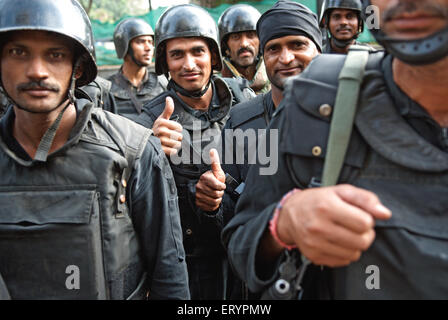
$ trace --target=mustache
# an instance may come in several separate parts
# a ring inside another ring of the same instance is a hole
[[[337,28],[336,30],[337,32],[345,30],[350,31],[351,31],[353,30],[349,27],[344,26],[344,27]]]
[[[300,70],[300,73],[304,71],[305,67],[305,65],[301,63],[295,63],[291,62],[291,63],[287,65],[283,65],[283,67],[279,68],[277,68],[277,72],[284,69],[297,68],[301,69]]]
[[[252,48],[248,47],[244,47],[240,48],[237,52],[237,55],[239,55],[245,52],[249,52],[253,54],[254,55],[255,55],[255,51]]]
[[[387,10],[383,14],[383,21],[389,21],[405,13],[422,12],[448,19],[448,7],[446,6],[434,3],[429,3],[426,1],[419,0],[421,1],[412,1],[414,2],[406,1],[401,1],[395,6]]]
[[[59,92],[61,88],[57,85],[45,82],[44,80],[40,80],[38,81],[31,81],[26,83],[22,83],[17,85],[17,90],[20,91],[24,91],[36,89],[44,89],[55,92]]]
[[[201,70],[197,69],[191,69],[193,70],[184,71],[180,73],[180,76],[183,76],[188,75],[193,73],[197,73],[202,75],[204,73]]]

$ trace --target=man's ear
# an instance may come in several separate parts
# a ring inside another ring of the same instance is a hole
[[[84,64],[80,64],[77,68],[75,72],[75,77],[77,80],[81,78],[84,72]]]
[[[218,63],[219,58],[217,54],[215,54],[217,53],[213,51],[211,57],[211,65],[214,66]]]

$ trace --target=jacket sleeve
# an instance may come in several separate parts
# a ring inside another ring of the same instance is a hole
[[[131,212],[134,225],[142,245],[142,253],[148,275],[150,295],[150,299],[189,299],[188,277],[183,244],[176,186],[171,169],[157,138],[151,136],[140,159],[136,161],[134,172],[130,180],[130,193]]]
[[[227,141],[228,139],[232,139],[233,135],[226,134],[227,130],[233,130],[232,121],[232,116],[226,123],[222,131],[221,135],[222,155],[220,155],[222,164],[221,166],[225,174],[230,175],[233,179],[239,183],[243,182],[240,171],[240,165],[237,164],[235,155],[236,153],[236,147],[234,143],[230,143],[233,141]],[[236,203],[238,199],[232,192],[232,191],[228,185],[224,194],[221,207],[223,211],[223,222],[225,226],[234,215]]]
[[[278,166],[277,171],[273,174],[263,175],[260,170],[264,167],[259,163],[252,165],[249,170],[244,191],[240,197],[236,207],[235,215],[222,232],[222,241],[227,250],[229,261],[238,274],[247,284],[251,292],[261,292],[271,283],[276,279],[277,275],[278,266],[281,261],[282,256],[274,263],[270,265],[257,261],[257,255],[262,253],[257,252],[259,247],[260,241],[267,230],[275,208],[277,204],[285,193],[295,187],[289,176],[284,156],[281,152],[278,152],[278,159],[273,158],[272,161],[277,161]],[[279,128],[279,119],[275,117],[267,131]],[[259,144],[271,145],[270,137],[269,133]],[[271,141],[278,145],[279,141]],[[267,154],[273,154],[269,150]]]

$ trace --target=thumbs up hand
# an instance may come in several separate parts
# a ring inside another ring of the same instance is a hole
[[[166,100],[165,108],[161,115],[156,119],[152,128],[155,136],[159,138],[161,142],[162,148],[166,155],[169,156],[177,153],[181,146],[181,142],[183,137],[182,132],[182,126],[178,123],[176,121],[170,120],[170,118],[174,111],[174,103],[172,97],[167,97]]]
[[[219,155],[216,149],[212,149],[210,150],[211,168],[213,170],[211,170],[216,179],[223,183],[225,183],[225,174],[221,167],[220,162]]]
[[[196,206],[200,208],[205,211],[210,212],[217,210],[221,204],[223,195],[226,188],[225,181],[225,175],[220,165],[220,161],[218,153],[215,149],[211,149],[210,154],[211,164],[212,170],[205,172],[200,178],[196,186]]]

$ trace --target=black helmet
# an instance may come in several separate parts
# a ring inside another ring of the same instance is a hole
[[[0,0],[0,37],[4,37],[5,33],[13,31],[37,30],[54,32],[62,35],[74,40],[79,47],[83,51],[81,55],[84,65],[83,74],[81,78],[76,81],[76,86],[82,86],[89,83],[94,80],[97,74],[97,67],[95,61],[95,53],[93,36],[90,21],[86,13],[80,4],[75,0],[4,0]]]
[[[380,44],[391,54],[403,62],[414,65],[421,65],[434,63],[448,56],[448,26],[447,26],[439,31],[422,39],[413,40],[401,39],[394,39],[387,36],[381,29],[373,28],[369,30]],[[365,20],[371,12],[367,12],[367,9],[371,4],[369,0],[362,0],[363,8],[362,12]]]
[[[227,39],[229,34],[238,32],[249,31],[256,31],[257,22],[261,15],[257,9],[250,5],[242,4],[238,4],[230,7],[223,12],[218,21],[218,25],[221,49],[224,53],[227,48]]]
[[[192,4],[185,4],[168,8],[161,16],[156,24],[155,33],[156,48],[155,67],[157,75],[168,74],[168,68],[166,62],[166,54],[164,48],[164,42],[169,39],[187,37],[201,37],[207,39],[210,46],[210,50],[217,55],[217,61],[211,68],[218,71],[222,70],[222,58],[220,52],[218,38],[218,33],[216,23],[207,11],[200,7]]]
[[[131,40],[137,37],[145,35],[154,36],[154,32],[150,25],[141,19],[133,18],[129,18],[122,21],[116,26],[113,37],[114,42],[117,55],[118,59],[123,59],[128,52],[129,44]]]
[[[357,12],[359,24],[359,33],[363,31],[364,26],[361,13],[362,13],[362,4],[360,0],[325,0],[322,7],[320,19],[320,28],[327,28],[329,15],[332,9],[344,9],[353,10]]]

